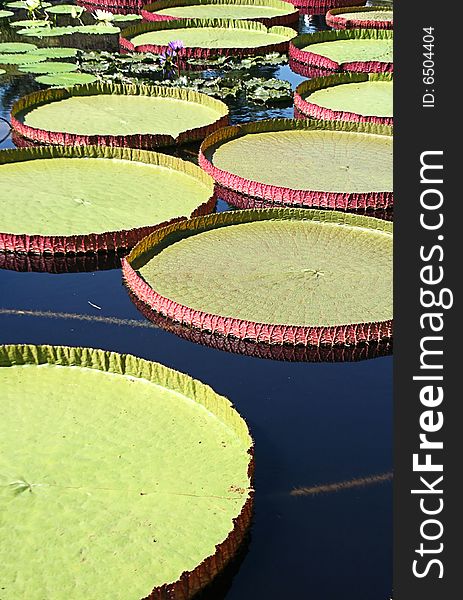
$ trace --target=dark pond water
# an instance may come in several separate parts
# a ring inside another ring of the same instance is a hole
[[[357,362],[335,363],[287,363],[235,355],[192,343],[149,325],[132,304],[122,284],[119,269],[84,273],[48,274],[0,269],[0,343],[41,343],[88,346],[130,353],[160,362],[198,378],[230,398],[251,427],[256,445],[256,493],[255,516],[249,547],[239,570],[223,591],[215,591],[210,597],[219,600],[283,599],[332,600],[385,600],[390,598],[392,583],[392,488],[391,482],[325,494],[302,496],[289,495],[293,488],[347,480],[390,471],[392,462],[392,357]],[[0,115],[8,119],[11,102],[30,88],[32,81],[25,77],[0,83]],[[292,107],[267,110],[257,107],[240,106],[232,108],[234,122],[278,116],[292,117]],[[272,68],[271,73],[296,85],[301,80],[286,67]],[[1,144],[2,149],[14,146],[9,135]],[[8,133],[8,127],[0,121],[0,139]],[[122,320],[115,322],[105,321],[106,316]],[[228,208],[220,202],[220,210]]]

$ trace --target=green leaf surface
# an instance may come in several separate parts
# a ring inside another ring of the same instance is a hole
[[[0,216],[0,231],[14,234],[61,235],[73,235],[116,231],[155,225],[179,216],[188,216],[198,207],[209,200],[213,193],[213,180],[195,166],[161,154],[139,151],[87,148],[77,148],[33,149],[9,152],[0,156],[0,196],[2,200],[2,210]]]
[[[223,170],[253,181],[298,190],[308,190],[332,192],[359,192],[388,191],[392,190],[392,136],[324,129],[307,129],[260,132],[241,136],[218,145],[212,154],[212,161],[215,166]]]
[[[95,76],[85,73],[61,73],[57,74],[56,73],[48,75],[44,75],[36,77],[36,81],[45,85],[60,87],[69,87],[82,84],[88,84],[98,81]]]
[[[16,53],[14,54],[0,54],[0,64],[23,65],[41,62],[46,60],[45,56],[36,55],[32,53]]]
[[[198,94],[194,96],[185,91],[183,95],[177,90],[165,90],[152,87],[149,95],[133,93],[97,93],[90,95],[77,94],[65,99],[52,101],[33,108],[23,117],[26,125],[51,131],[61,131],[85,135],[126,135],[140,133],[167,134],[175,138],[182,132],[214,123],[228,112],[226,105]]]
[[[364,116],[393,117],[393,80],[390,74],[368,76],[362,74],[344,75],[333,75],[328,78],[322,78],[305,82],[296,88],[302,98],[313,104],[336,111],[345,111]]]
[[[370,10],[360,10],[353,12],[345,11],[338,11],[334,14],[336,14],[344,19],[349,20],[381,21],[393,21],[393,10],[375,10],[373,6]]]
[[[28,27],[32,28],[45,27],[50,26],[50,22],[45,20],[44,20],[25,19],[27,20],[21,20],[15,21],[10,23],[10,26],[15,28],[22,27],[28,28]]]
[[[166,0],[159,0],[158,2],[148,6],[147,9],[157,14],[175,17],[180,19],[185,18],[212,19],[245,19],[270,18],[294,13],[296,10],[291,4],[274,0]]]
[[[0,53],[10,54],[17,53],[24,53],[35,50],[38,48],[33,44],[18,42],[4,42],[0,44]]]
[[[52,14],[65,14],[70,15],[75,14],[79,15],[83,13],[84,9],[83,7],[71,4],[61,4],[59,5],[51,6],[47,8],[45,12]]]
[[[227,537],[249,494],[250,482],[247,473],[252,442],[244,422],[226,400],[201,383],[161,365],[113,353],[83,349],[47,347],[0,347],[0,379],[3,434],[0,439],[0,502],[3,530],[0,539],[0,558],[2,565],[2,600],[91,599],[138,600],[149,595],[153,587],[178,580],[183,571],[191,571],[215,551],[215,546]]]
[[[26,4],[24,0],[20,0],[18,1],[17,1],[6,4],[7,7],[11,8],[22,9],[26,10]],[[42,2],[41,8],[47,8],[52,6],[51,3],[47,2]]]
[[[112,22],[118,23],[119,22],[129,22],[142,20],[142,19],[141,15],[135,14],[114,14],[112,20]]]
[[[14,15],[14,12],[6,10],[1,10],[0,8],[0,19],[7,18],[8,18]]]
[[[335,40],[311,44],[301,49],[329,58],[336,62],[341,63],[361,61],[393,62],[393,39],[353,39],[351,40]]]
[[[273,212],[257,211],[258,219],[253,220],[249,211],[233,211],[227,214],[196,219],[176,228],[180,231],[157,244],[147,238],[132,251],[129,260],[145,281],[159,294],[182,305],[211,314],[262,323],[320,327],[382,321],[392,319],[392,228],[389,222],[334,211],[302,210]],[[245,216],[240,223],[240,212]]]
[[[63,73],[68,73],[77,70],[77,65],[73,63],[62,62],[56,61],[47,61],[36,64],[20,66],[19,69],[20,72],[36,74]]]
[[[284,27],[277,27],[267,28],[258,22],[220,19],[215,20],[199,19],[192,19],[180,23],[176,21],[140,24],[127,29],[122,33],[123,37],[128,37],[135,47],[142,45],[156,45],[167,46],[171,40],[181,40],[185,47],[214,48],[256,48],[286,42],[296,36],[296,32],[292,29]]]
[[[74,48],[40,48],[34,51],[35,55],[43,56],[49,59],[60,58],[58,59],[65,58],[72,58],[76,56],[78,52],[78,50]]]

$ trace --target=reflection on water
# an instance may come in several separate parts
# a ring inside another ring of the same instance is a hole
[[[239,339],[231,335],[227,336],[221,335],[214,332],[206,332],[169,319],[153,310],[127,289],[128,294],[139,311],[155,325],[188,341],[217,349],[223,351],[265,359],[292,362],[352,362],[392,355],[392,340],[387,340],[380,342],[371,342],[352,347],[333,346],[329,347],[315,347],[293,346],[282,344],[271,344],[249,340]]]
[[[115,269],[119,269],[121,265],[121,259],[122,254],[112,253],[105,253],[61,256],[49,255],[45,254],[41,255],[6,252],[0,252],[0,269],[4,269],[22,272],[38,272],[54,274],[73,273],[79,273]]]
[[[0,343],[43,343],[97,347],[137,355],[160,362],[198,378],[229,398],[250,425],[256,444],[255,514],[247,555],[235,575],[229,574],[218,588],[209,590],[202,600],[241,600],[294,598],[306,600],[373,600],[391,597],[392,498],[390,481],[378,486],[353,487],[336,494],[315,494],[297,498],[288,493],[293,489],[313,486],[312,482],[341,482],[358,478],[359,474],[388,473],[391,467],[392,385],[390,348],[364,347],[346,363],[346,355],[332,348],[324,357],[304,356],[304,349],[263,348],[232,340],[189,340],[153,325],[142,317],[124,289],[118,264],[112,265],[107,256],[60,259],[0,255]],[[0,115],[9,119],[9,108],[17,98],[39,87],[28,75],[0,77]],[[269,109],[242,103],[231,106],[232,122],[278,117],[293,118],[292,105]],[[264,72],[291,82],[293,88],[304,79],[283,65]],[[324,24],[308,19],[302,24],[303,32]],[[14,147],[10,134],[0,147]],[[0,120],[0,140],[9,129]],[[218,211],[230,208],[220,201]],[[323,358],[324,362],[297,362]],[[190,148],[190,160],[196,152]]]

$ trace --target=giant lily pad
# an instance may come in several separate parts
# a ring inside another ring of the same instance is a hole
[[[301,345],[355,345],[362,341],[391,338],[392,314],[392,224],[386,221],[345,213],[299,209],[268,209],[264,210],[231,211],[184,221],[162,228],[140,242],[123,262],[124,278],[131,292],[149,309],[166,317],[197,329],[270,343]]]
[[[3,433],[0,442],[0,500],[4,530],[0,542],[0,557],[2,564],[2,599],[28,599],[111,598],[118,600],[163,597],[190,598],[208,583],[229,561],[243,540],[251,519],[252,501],[253,443],[246,425],[229,401],[202,383],[162,365],[131,356],[91,349],[44,346],[1,346],[0,351],[0,377]]]
[[[279,0],[160,0],[145,7],[141,14],[146,21],[154,21],[188,19],[229,19],[258,21],[268,26],[293,24],[298,21],[298,11],[290,3]]]
[[[316,118],[326,120],[338,119],[351,121],[376,123],[389,125],[393,125],[393,75],[389,74],[342,73],[305,81],[296,88],[294,99],[296,116]]]
[[[302,75],[313,76],[317,74],[317,70],[328,71],[367,72],[393,72],[393,32],[386,30],[364,29],[352,29],[350,30],[341,30],[321,31],[311,34],[303,34],[291,41],[289,51],[291,68]]]
[[[329,9],[336,7],[351,7],[365,4],[366,0],[290,0],[292,4],[298,8],[301,14],[318,15],[325,15]]]
[[[162,53],[167,51],[169,42],[180,39],[184,47],[178,53],[180,58],[210,58],[221,55],[246,56],[256,54],[263,54],[274,51],[281,52],[287,51],[289,40],[296,36],[295,30],[280,26],[268,28],[261,24],[254,21],[218,19],[214,20],[200,19],[191,19],[182,21],[164,21],[139,24],[124,30],[121,35],[121,46],[126,49],[147,52]]]
[[[345,121],[329,121],[276,119],[227,127],[209,136],[201,145],[199,163],[215,180],[221,188],[220,196],[235,205],[244,208],[267,206],[271,204],[295,206],[311,206],[349,210],[383,209],[392,206],[392,131],[389,127],[364,123],[353,123]]]
[[[138,147],[148,149],[199,140],[228,121],[228,108],[224,103],[197,92],[175,88],[94,83],[88,85],[76,86],[68,90],[55,89],[36,92],[20,99],[12,108],[12,127],[25,137],[46,143],[72,145],[96,144]]]
[[[393,29],[393,12],[392,8],[379,6],[361,7],[352,8],[352,6],[348,8],[339,8],[330,10],[326,16],[326,23],[331,27],[337,29],[365,28],[370,29]]]
[[[0,157],[0,196],[3,200],[0,219],[0,250],[42,253],[47,252],[76,252],[128,248],[161,224],[192,214],[202,214],[214,209],[213,183],[210,177],[193,164],[163,154],[118,148],[78,147],[74,148],[37,147],[28,149],[3,151]]]

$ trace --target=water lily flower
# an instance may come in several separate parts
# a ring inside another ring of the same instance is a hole
[[[42,8],[42,0],[25,0],[25,6],[28,11],[33,13],[34,12],[39,9]]]
[[[111,23],[114,19],[114,14],[108,11],[100,10],[97,9],[93,14],[93,16],[98,23],[99,24],[101,24],[106,25]]]
[[[175,40],[168,43],[168,52],[171,53],[177,53],[177,52],[185,47],[183,42],[180,40]]]

